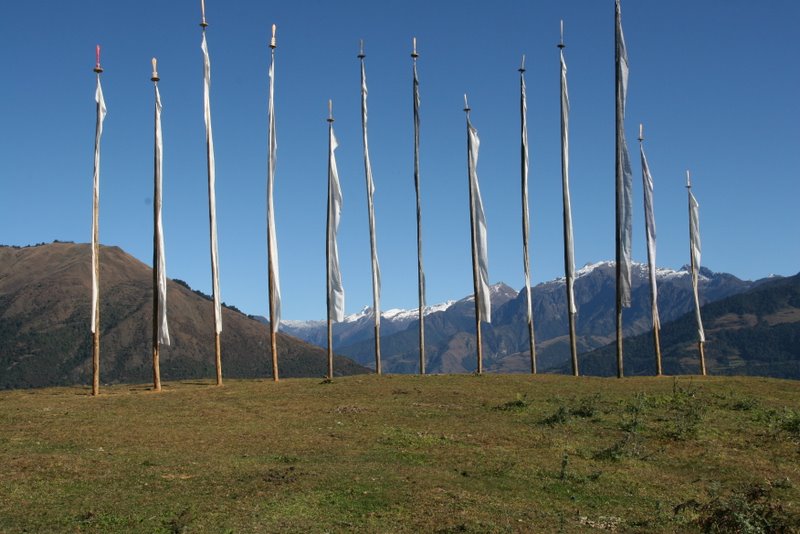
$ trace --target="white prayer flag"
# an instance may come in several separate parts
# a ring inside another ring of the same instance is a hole
[[[692,266],[692,280],[695,309],[698,332],[698,341],[705,342],[704,330],[700,311],[699,294],[699,277],[701,254],[701,246],[699,224],[699,205],[696,200],[690,189],[688,194],[689,200],[690,234],[690,242]]]
[[[617,230],[618,261],[620,262],[617,284],[621,286],[621,303],[623,307],[630,307],[631,303],[632,225],[632,168],[624,131],[624,121],[629,71],[628,59],[621,22],[620,0],[616,0],[616,55],[617,79],[616,96],[617,152],[616,189],[618,213]]]
[[[163,147],[161,121],[162,104],[157,84],[155,90],[155,197],[154,201],[156,214],[155,237],[156,246],[154,267],[157,268],[158,316],[158,332],[157,338],[160,345],[170,346],[170,339],[167,318],[167,285],[163,231],[161,210],[162,206],[162,165]]]
[[[98,278],[99,264],[98,252],[99,200],[100,185],[99,181],[100,171],[100,143],[103,130],[103,124],[107,111],[103,95],[99,74],[98,73],[95,98],[96,102],[96,131],[94,153],[93,198],[92,241],[92,294],[91,317],[91,332],[96,333],[99,304],[99,282]]]
[[[567,82],[567,69],[562,48],[560,57],[561,63],[561,130],[562,152],[562,185],[563,207],[563,222],[565,253],[565,272],[569,298],[568,307],[568,313],[573,314],[577,312],[574,296],[574,250],[571,208],[569,184],[569,100]]]
[[[419,168],[420,121],[420,102],[419,83],[416,65],[416,60],[413,64],[413,107],[414,129],[414,176],[416,199],[417,237],[418,259],[419,297],[420,298],[419,307],[420,320],[423,321],[423,312],[425,308],[425,277],[423,265],[421,225],[420,177]]]
[[[654,214],[653,197],[654,185],[642,144],[640,147],[643,186],[644,194],[644,204],[646,227],[646,234],[649,276],[651,295],[651,309],[653,325],[655,329],[660,329],[660,322],[657,303],[657,290],[656,271],[657,267],[656,258],[656,230]]]
[[[335,151],[338,146],[338,142],[335,136],[331,122],[329,126],[329,154],[328,177],[328,222],[327,226],[328,268],[328,318],[334,321],[340,322],[344,320],[344,291],[339,263],[337,239],[337,233],[341,215],[342,197],[335,156]]]
[[[206,133],[208,175],[209,207],[210,235],[212,282],[212,294],[214,309],[215,331],[218,335],[222,330],[221,299],[219,285],[218,244],[216,216],[215,177],[215,160],[212,129],[210,101],[211,67],[206,38],[204,30],[202,37],[201,49],[203,53],[204,65],[204,118]]]
[[[269,87],[269,102],[268,106],[269,122],[269,151],[268,174],[268,246],[269,266],[271,278],[271,307],[273,315],[270,320],[272,326],[277,333],[280,324],[281,312],[281,299],[279,273],[278,250],[275,224],[274,207],[274,181],[277,156],[277,141],[274,102],[274,51],[273,49],[272,60],[269,71],[270,82]]]
[[[524,75],[524,66],[520,70],[520,91],[521,98],[520,102],[521,120],[521,168],[522,222],[524,274],[526,297],[527,319],[528,325],[533,321],[531,296],[530,277],[529,244],[529,220],[528,197],[528,181],[529,159],[527,121],[527,109],[526,86]]]
[[[478,277],[477,294],[475,298],[479,299],[479,319],[491,323],[491,297],[488,276],[488,255],[487,228],[478,179],[477,168],[479,148],[480,142],[477,131],[472,125],[467,115],[468,141],[468,151],[470,199],[472,234],[474,239],[473,252],[477,261]]]
[[[381,283],[381,275],[378,261],[375,224],[374,205],[374,193],[375,189],[373,179],[369,154],[367,128],[367,98],[368,94],[364,61],[362,56],[361,61],[361,101],[362,133],[364,153],[364,159],[367,195],[370,242],[372,275],[372,281],[375,324],[379,326],[381,313],[380,303]]]

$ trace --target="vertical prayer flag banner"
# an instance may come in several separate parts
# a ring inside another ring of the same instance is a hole
[[[477,167],[480,142],[477,131],[471,123],[467,114],[468,142],[468,150],[470,201],[472,232],[473,238],[473,253],[476,260],[478,284],[476,288],[477,292],[475,296],[479,301],[479,319],[491,323],[491,297],[488,276],[488,253],[487,228],[484,210],[478,180]]]
[[[520,69],[520,101],[521,123],[521,180],[522,214],[523,255],[526,298],[527,321],[529,325],[533,321],[532,309],[530,279],[529,242],[528,176],[529,166],[529,157],[527,123],[527,108],[526,85],[524,74],[524,56],[523,59],[523,65]]]
[[[167,318],[167,283],[162,218],[162,168],[163,146],[161,122],[162,105],[157,84],[155,90],[155,215],[156,219],[155,230],[155,243],[156,247],[155,258],[157,272],[158,324],[157,338],[159,345],[170,346],[170,339]]]
[[[99,282],[98,278],[99,266],[98,248],[99,244],[99,224],[100,164],[100,144],[103,131],[103,123],[107,113],[99,73],[98,71],[95,99],[96,103],[96,131],[94,149],[93,196],[92,241],[92,294],[91,317],[91,332],[95,334],[98,324],[99,298]]]
[[[561,124],[562,180],[563,220],[564,242],[565,273],[568,295],[568,314],[575,314],[577,310],[575,304],[573,287],[574,277],[574,250],[571,206],[569,184],[569,111],[570,107],[567,83],[567,68],[562,47],[560,56],[561,72]]]
[[[270,318],[271,327],[277,332],[280,324],[281,310],[281,301],[279,272],[278,251],[274,211],[274,183],[277,154],[277,140],[274,103],[274,82],[275,74],[274,47],[269,72],[269,102],[268,106],[269,124],[269,141],[268,182],[267,186],[268,192],[268,204],[267,208],[268,214],[268,250],[270,286],[271,309],[273,314]]]
[[[620,0],[616,0],[616,66],[617,70],[616,101],[616,140],[617,160],[616,177],[617,227],[617,242],[618,280],[620,304],[624,307],[630,307],[631,303],[632,225],[632,168],[624,131],[624,122],[629,70],[627,54],[621,22]]]
[[[418,277],[418,299],[419,305],[418,309],[419,325],[419,350],[420,374],[425,374],[425,336],[424,332],[425,318],[424,314],[425,306],[425,277],[423,265],[421,217],[421,205],[419,159],[420,131],[420,103],[419,82],[417,72],[417,60],[418,56],[415,36],[412,40],[413,80],[413,109],[414,131],[414,180],[416,199],[416,214]]]
[[[211,67],[206,38],[204,29],[202,36],[201,49],[203,53],[204,69],[204,119],[206,134],[207,162],[208,174],[209,214],[212,281],[212,294],[214,309],[215,331],[218,335],[222,330],[221,300],[219,285],[218,242],[216,215],[215,174],[215,158],[211,118],[210,99]]]
[[[327,260],[329,277],[328,282],[328,319],[339,322],[344,321],[344,291],[340,269],[338,252],[337,237],[342,205],[342,197],[335,155],[335,151],[338,147],[338,142],[335,136],[332,124],[332,119],[329,121],[329,153],[328,176],[328,211],[327,240],[328,256]]]
[[[692,268],[692,280],[696,318],[698,333],[698,341],[705,342],[704,330],[700,311],[699,294],[699,277],[701,254],[701,246],[699,224],[699,205],[696,199],[692,193],[689,185],[688,187],[690,227],[690,241]]]
[[[367,196],[372,274],[372,282],[375,324],[379,325],[381,312],[380,304],[381,282],[381,276],[377,253],[374,207],[374,194],[375,190],[369,154],[367,128],[368,115],[367,110],[367,98],[368,94],[363,51],[361,57],[361,108],[362,130],[365,172]]]
[[[656,258],[656,229],[654,213],[653,197],[654,185],[653,181],[643,147],[640,144],[640,149],[644,197],[644,201],[648,263],[649,276],[651,295],[651,309],[653,325],[654,328],[660,328],[660,322],[657,303]]]
[[[417,236],[418,260],[419,298],[419,313],[422,321],[423,312],[426,305],[425,300],[425,277],[423,265],[421,223],[421,203],[420,182],[419,159],[420,133],[420,106],[421,102],[420,97],[416,60],[416,40],[414,40],[414,51],[411,56],[414,57],[413,70],[413,109],[414,131],[414,179],[416,198]]]

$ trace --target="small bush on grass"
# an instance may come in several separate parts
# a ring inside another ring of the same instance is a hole
[[[509,401],[500,405],[495,407],[496,410],[510,411],[527,409],[526,408],[530,405],[527,399],[527,395],[522,395],[517,393],[515,400]]]
[[[708,502],[702,503],[692,500],[678,505],[675,509],[676,514],[693,509],[697,515],[693,522],[705,533],[737,533],[746,534],[787,533],[796,532],[800,524],[800,518],[794,516],[783,508],[782,504],[775,499],[771,487],[756,484],[746,487],[727,496],[713,495]]]
[[[696,438],[699,432],[701,422],[705,414],[706,408],[697,388],[690,386],[684,388],[679,385],[677,379],[673,383],[673,391],[667,402],[667,406],[669,425],[666,433],[669,438],[680,441]]]

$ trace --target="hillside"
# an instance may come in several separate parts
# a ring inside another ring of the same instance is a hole
[[[90,292],[90,246],[85,244],[54,243],[32,247],[0,247],[0,388],[29,387],[89,383],[91,375]],[[117,247],[101,247],[101,382],[106,383],[147,381],[151,379],[151,332],[152,270]],[[164,381],[214,376],[212,302],[185,286],[170,280],[168,284],[168,314],[172,345],[161,349],[161,371]],[[226,307],[223,311],[222,353],[224,377],[263,377],[272,376],[267,326]],[[282,376],[323,376],[326,372],[326,355],[320,348],[281,334],[278,343],[280,372]],[[334,366],[336,373],[344,375],[367,371],[347,359],[338,357]]]
[[[100,398],[89,397],[86,387],[0,392],[0,533],[71,532],[93,533],[140,532],[267,532],[308,533],[338,532],[543,533],[624,532],[654,534],[708,532],[797,532],[800,527],[800,382],[742,377],[627,378],[623,380],[581,377],[513,375],[385,376],[366,375],[340,378],[329,383],[308,379],[288,379],[278,383],[230,380],[224,389],[196,381],[166,383],[164,394],[154,394],[145,387],[110,386]]]
[[[701,310],[706,336],[705,352],[709,374],[738,374],[800,379],[800,274],[794,276],[765,281],[749,291],[703,306]],[[661,339],[664,370],[665,374],[690,374],[699,372],[696,338],[696,321],[692,312],[673,322],[662,324]],[[637,375],[655,374],[652,337],[649,333],[624,340],[626,374]],[[611,345],[580,356],[582,373],[609,376],[616,373],[616,346]]]

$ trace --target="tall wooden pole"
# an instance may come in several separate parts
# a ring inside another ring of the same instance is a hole
[[[416,197],[416,201],[418,268],[418,291],[419,349],[419,367],[421,376],[426,373],[425,340],[425,320],[424,316],[425,302],[425,280],[423,268],[420,188],[419,155],[420,132],[419,119],[419,86],[417,74],[417,60],[418,56],[416,44],[416,36],[412,41],[413,81],[414,140],[414,178]]]
[[[695,263],[694,254],[694,237],[692,227],[692,203],[691,180],[689,171],[687,169],[686,173],[687,179],[687,183],[686,187],[688,192],[690,217],[690,266],[694,297],[696,301],[695,304],[697,308],[698,328],[700,328],[699,302],[698,300],[698,268]],[[702,376],[707,376],[707,372],[704,349],[704,342],[701,338],[698,342],[698,351]]]
[[[657,304],[655,300],[656,292],[655,285],[655,275],[650,272],[651,290],[651,310],[653,329],[654,350],[656,361],[656,376],[663,376],[662,360],[660,342],[660,328],[657,310]],[[652,198],[649,198],[649,190],[652,194],[652,182],[643,183],[645,199],[645,215],[646,231],[648,242],[648,261],[649,269],[655,269],[655,259],[651,256],[651,252],[649,242],[652,230],[654,235],[654,230],[650,228],[650,220],[647,214],[652,207],[648,208],[648,203],[652,204]],[[642,157],[643,173],[643,178],[645,181],[650,180],[649,171],[645,166],[645,158],[643,148],[643,126],[640,122],[639,135],[640,152]],[[644,174],[647,169],[647,175]]]
[[[380,273],[377,258],[373,195],[374,189],[368,144],[367,127],[367,90],[364,60],[366,56],[364,52],[363,40],[361,40],[359,58],[361,66],[361,99],[362,135],[364,152],[365,177],[368,208],[368,219],[370,243],[373,296],[374,338],[376,375],[382,374],[381,363],[380,336],[380,321],[381,317],[380,304]]]
[[[469,188],[470,221],[473,279],[475,311],[477,362],[476,373],[481,374],[483,370],[482,336],[481,327],[481,309],[479,285],[477,240],[475,223],[475,200],[472,189],[472,165],[471,152],[473,148],[470,139],[470,123],[469,116],[471,109],[468,105],[466,94],[464,98],[465,102],[464,111],[466,115],[467,127],[468,182]]]
[[[562,141],[561,146],[563,222],[564,244],[565,281],[567,297],[566,308],[569,326],[571,362],[573,376],[579,376],[574,303],[574,257],[572,238],[572,227],[571,208],[569,188],[569,134],[568,121],[569,105],[566,75],[566,66],[564,58],[564,29],[562,20],[560,26],[560,43],[556,46],[560,49],[561,73],[560,77],[561,87],[561,99],[560,104]]]
[[[534,336],[534,328],[532,308],[530,283],[529,238],[528,180],[529,162],[527,119],[527,103],[525,77],[525,57],[523,54],[521,66],[518,70],[520,75],[521,159],[521,190],[522,214],[523,259],[526,288],[527,319],[529,338],[529,350],[532,375],[537,373],[537,367]]]
[[[616,258],[615,262],[616,282],[616,346],[617,376],[621,379],[624,375],[623,362],[623,288],[621,283],[623,254],[621,236],[621,230],[623,223],[623,200],[622,196],[623,164],[621,153],[622,148],[620,139],[622,124],[622,96],[620,88],[620,53],[618,29],[620,24],[619,17],[620,17],[619,6],[615,2],[615,92],[616,98],[615,131],[616,149],[615,154],[616,198],[615,207],[616,221],[615,242]]]
[[[152,342],[153,372],[153,387],[154,391],[161,392],[159,341],[159,291],[158,287],[159,275],[159,245],[158,232],[159,214],[161,207],[161,192],[160,185],[158,181],[158,169],[159,163],[158,156],[156,155],[154,159],[154,222],[153,255],[153,299]],[[157,72],[157,59],[153,58],[152,63],[153,67],[153,71],[151,79],[157,92],[158,83],[160,79]],[[156,124],[156,139],[155,150],[157,154],[158,148],[158,124]]]
[[[661,352],[660,343],[660,336],[659,329],[656,325],[653,328],[653,337],[655,350],[656,360],[656,376],[663,376],[663,372]]]
[[[211,133],[209,92],[210,72],[205,72],[204,77],[205,106],[206,134],[206,147],[209,195],[209,216],[211,251],[212,285],[214,308],[214,342],[216,385],[222,386],[221,342],[220,335],[221,326],[216,322],[220,319],[217,315],[219,310],[218,277],[216,239],[217,232],[216,223],[215,194],[214,188],[215,178],[213,143]],[[206,30],[208,26],[205,15],[205,1],[201,0],[201,25],[204,47]],[[207,49],[204,48],[205,62],[204,68],[210,70],[210,64],[208,60]]]
[[[327,362],[328,366],[327,377],[329,380],[333,380],[333,323],[331,315],[331,283],[330,260],[330,254],[332,211],[331,199],[332,195],[331,172],[331,163],[330,159],[333,148],[332,143],[332,127],[334,120],[332,114],[332,101],[329,100],[329,116],[327,120],[329,127],[329,140],[328,181],[328,195],[326,225],[326,277],[327,295],[326,299],[327,305]]]
[[[92,391],[93,396],[99,395],[100,385],[100,302],[99,291],[100,277],[99,252],[99,147],[104,109],[102,101],[97,101],[97,116],[94,178],[93,207],[93,218],[92,253],[93,263],[92,267],[96,286],[93,305],[95,311],[92,338],[92,356],[93,368]],[[100,61],[100,45],[96,47],[96,65],[94,69],[97,79],[98,91],[100,88],[100,76],[103,71]]]
[[[277,334],[278,322],[275,315],[275,298],[274,291],[275,277],[272,250],[277,244],[273,242],[272,235],[275,229],[271,228],[273,223],[273,214],[267,219],[270,226],[267,231],[268,243],[268,274],[269,296],[270,330],[270,337],[272,372],[274,382],[279,381],[278,355],[277,348]],[[269,166],[270,177],[269,182],[269,210],[273,208],[272,202],[274,173],[273,146],[275,142],[274,135],[273,91],[275,50],[276,46],[276,25],[272,25],[272,37],[270,42],[272,69],[272,75],[270,79],[270,99]]]

